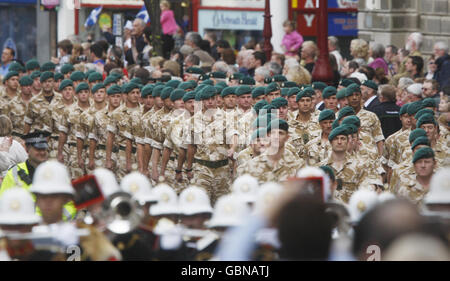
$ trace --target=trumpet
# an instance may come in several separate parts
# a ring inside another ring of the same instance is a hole
[[[124,234],[129,232],[136,228],[140,223],[143,216],[143,212],[142,208],[131,196],[131,195],[125,192],[118,192],[113,194],[103,202],[102,215],[105,221],[106,227],[109,231],[115,234]]]

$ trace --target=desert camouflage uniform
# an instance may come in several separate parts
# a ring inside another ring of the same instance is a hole
[[[151,148],[153,142],[151,136],[151,128],[150,123],[151,125],[151,120],[156,111],[156,107],[154,105],[150,110],[143,115],[141,119],[142,125],[142,126],[144,129],[144,144],[146,145],[150,145]],[[149,168],[150,172],[152,167],[151,159],[150,159],[148,168]]]
[[[356,115],[360,120],[361,124],[361,132],[360,137],[362,142],[367,145],[367,147],[376,147],[376,143],[384,140],[384,136],[383,136],[381,128],[381,124],[376,114],[373,113],[362,108]]]
[[[237,152],[244,150],[248,145],[250,141],[250,137],[252,133],[252,124],[257,116],[251,108],[249,111],[245,112],[239,107],[234,110],[234,119],[228,119],[228,122],[235,122],[236,125],[230,125],[232,126],[237,128],[239,133],[239,144]]]
[[[420,205],[422,204],[422,201],[428,191],[417,181],[416,176],[414,169],[410,170],[410,169],[403,173],[395,187],[396,192],[397,196],[405,197],[410,200],[414,203]]]
[[[88,134],[88,138],[97,141],[97,146],[95,152],[94,158],[96,167],[105,167],[106,163],[106,147],[108,132],[107,127],[110,121],[110,119],[114,111],[110,112],[108,110],[108,106],[105,109],[98,111],[93,115],[92,124],[91,128]],[[112,168],[113,173],[117,167],[117,158],[118,148],[116,145],[117,151],[114,148],[111,154]]]
[[[126,105],[122,105],[111,113],[111,117],[107,126],[107,131],[112,133],[116,136],[113,142],[113,146],[118,146],[119,150],[117,154],[117,165],[116,174],[119,180],[123,178],[127,174],[126,165],[126,143],[127,139],[134,140],[132,133],[132,115],[137,113],[137,118],[139,118],[140,109],[139,107],[133,108],[127,108]],[[133,171],[137,170],[136,154],[132,152],[130,161],[132,166],[131,168]]]
[[[0,113],[5,114],[5,112],[3,112],[3,110],[12,100],[20,96],[21,91],[18,89],[15,96],[12,99],[6,92],[6,87],[4,87],[4,88],[0,90]]]
[[[290,143],[295,147],[299,157],[303,157],[304,146],[310,141],[315,138],[321,135],[321,129],[317,120],[317,119],[312,116],[308,122],[299,121],[297,119],[299,115],[298,109],[292,116],[293,119],[288,120],[290,139]]]
[[[212,204],[221,196],[228,193],[232,174],[229,164],[227,152],[232,142],[233,135],[239,136],[238,129],[232,126],[227,127],[225,112],[218,108],[212,116],[199,112],[189,119],[187,130],[189,130],[184,136],[184,142],[188,144],[192,144],[196,145],[196,151],[193,162],[193,177],[190,183],[206,189],[210,197]]]
[[[450,166],[450,151],[449,146],[444,142],[446,141],[441,135],[437,141],[435,146],[436,147],[432,148],[435,154],[435,158],[437,162],[440,167],[446,167]]]
[[[409,129],[403,130],[401,129],[388,137],[385,142],[384,145],[383,153],[381,157],[381,160],[382,164],[386,165],[392,168],[393,165],[398,164],[396,161],[399,161],[400,156],[398,154],[399,152],[397,148],[397,142],[399,137],[404,131],[408,130],[411,131]]]
[[[297,171],[305,166],[305,161],[297,156],[289,150],[285,149],[284,153],[280,160],[276,164],[272,163],[267,152],[264,152],[247,163],[243,169],[243,173],[247,173],[258,179],[259,183],[271,182],[279,182],[287,180],[288,178],[296,175]]]
[[[328,165],[333,169],[338,185],[334,193],[335,200],[348,204],[350,198],[353,193],[358,190],[364,188],[368,188],[374,190],[373,184],[382,185],[381,179],[372,179],[367,176],[369,171],[367,165],[361,162],[357,157],[352,157],[349,153],[346,157],[346,161],[340,170],[333,161],[331,156],[327,159],[318,164],[318,166]]]
[[[327,138],[327,140],[323,140],[321,135],[308,142],[305,146],[305,154],[306,154],[304,158],[307,159],[307,165],[311,166],[315,166],[316,165],[322,161],[329,158],[332,148],[330,143]]]
[[[410,161],[406,161],[399,164],[394,167],[389,185],[390,192],[394,194],[397,194],[399,190],[398,190],[401,179],[404,175],[405,174],[410,174],[415,173],[414,166],[411,159]]]
[[[243,175],[245,171],[244,172],[247,163],[248,163],[256,156],[251,146],[249,146],[238,154],[236,158],[236,175]]]
[[[8,116],[11,121],[12,125],[12,129],[13,135],[19,137],[23,136],[24,130],[24,124],[25,126],[24,120],[28,105],[21,97],[22,96],[17,96],[8,103],[2,107],[2,113]]]
[[[67,149],[69,151],[69,155],[64,155],[64,161],[66,166],[69,167],[72,179],[78,178],[83,176],[86,172],[83,168],[78,165],[77,146],[77,140],[76,131],[80,126],[80,118],[83,112],[85,112],[90,109],[84,110],[77,104],[79,103],[75,103],[65,109],[63,114],[62,119],[59,125],[59,130],[67,135],[67,140],[64,145]],[[85,161],[87,158],[87,148],[84,143],[82,154],[82,159]]]

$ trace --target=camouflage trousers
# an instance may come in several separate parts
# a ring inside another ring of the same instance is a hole
[[[171,157],[167,165],[165,173],[165,182],[169,185],[174,188],[174,189],[178,196],[189,184],[189,183],[186,177],[184,176],[182,181],[178,182],[176,179],[176,174],[175,170],[177,169],[178,158],[176,155],[175,157]]]
[[[118,150],[120,151],[117,154],[117,165],[115,171],[117,177],[119,181],[126,175],[128,174],[127,170],[126,169],[126,152],[122,150]],[[138,169],[137,161],[135,152],[134,154],[133,152],[131,155],[131,171],[137,171]]]
[[[49,159],[56,159],[58,150],[59,139],[55,139],[50,137],[48,141],[49,151]],[[68,159],[70,152],[69,153],[69,148],[67,144],[66,143],[63,147],[63,153],[65,160],[65,165],[66,163],[66,158]]]
[[[232,175],[231,173],[230,166],[228,165],[218,168],[210,168],[200,164],[194,162],[193,167],[193,177],[190,184],[204,188],[207,192],[210,198],[212,206],[216,201],[216,200],[223,195],[230,193],[230,187]]]
[[[104,149],[96,149],[94,155],[94,163],[95,165],[94,169],[99,168],[105,168],[106,166],[106,150]],[[117,158],[116,153],[112,152],[111,155],[112,167],[111,171],[114,173],[116,172],[117,164]],[[89,160],[87,160],[86,167],[87,173],[92,174],[94,170],[89,170],[91,169],[87,168],[87,164],[89,163]]]
[[[71,146],[68,146],[69,152],[69,156],[67,161],[65,156],[65,162],[68,161],[67,167],[69,167],[70,175],[72,179],[76,179],[81,177],[85,175],[86,173],[85,169],[79,166],[78,162],[77,151],[77,147],[73,145],[69,145]],[[83,159],[86,168],[87,163],[86,159],[87,159],[86,151],[87,150],[83,149],[82,156],[81,158]]]

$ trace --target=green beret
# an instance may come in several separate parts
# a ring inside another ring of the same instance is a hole
[[[279,85],[275,82],[273,82],[269,84],[265,89],[265,93],[266,95],[272,92],[280,90],[280,89]]]
[[[345,96],[348,97],[352,95],[356,92],[361,92],[360,87],[358,84],[354,83],[352,84],[346,88],[346,91]]]
[[[141,90],[141,86],[139,84],[132,82],[130,82],[126,84],[124,93],[128,94],[128,92],[129,94],[132,90],[137,89]]]
[[[157,86],[164,86],[164,83],[159,81],[160,82],[158,82],[154,84],[155,88]],[[191,80],[191,81],[195,82],[192,80]]]
[[[229,80],[240,80],[245,77],[244,76],[244,75],[240,73],[236,73],[232,74],[229,78]]]
[[[113,85],[107,89],[107,95],[109,95],[122,94],[122,90],[121,87],[115,84]]]
[[[59,88],[59,92],[62,92],[64,88],[69,87],[67,86],[72,86],[73,88],[73,84],[72,80],[68,79],[65,79],[60,83]]]
[[[191,92],[187,92],[183,97],[183,101],[186,102],[189,100],[195,99],[196,93],[197,92],[192,91]]]
[[[91,83],[95,81],[103,81],[103,77],[101,73],[97,72],[92,72],[94,73],[89,74],[88,79],[89,82]]]
[[[266,100],[263,99],[263,100],[258,101],[253,107],[253,108],[255,111],[258,116],[260,111],[264,106],[265,106],[269,104]]]
[[[257,117],[255,121],[254,121],[252,125],[252,129],[263,128],[267,128],[267,127],[271,122],[272,120],[277,119],[277,116],[275,114],[267,113],[265,114],[263,114]]]
[[[296,97],[296,102],[300,101],[301,98],[307,97],[311,98],[313,96],[308,92],[306,92],[303,90],[299,92]]]
[[[427,114],[432,114],[430,115],[434,116],[434,111],[430,109],[426,108],[419,110],[415,115],[414,117],[417,121],[422,115]]]
[[[433,98],[426,98],[422,100],[422,105],[425,109],[425,107],[429,107],[436,108],[437,106],[436,100]]]
[[[40,67],[40,71],[43,72],[50,71],[54,71],[56,67],[57,66],[53,63],[51,62],[47,62],[45,63]]]
[[[209,75],[210,79],[211,78],[226,79],[226,73],[222,72],[211,72]]]
[[[340,125],[338,121],[340,120],[336,119],[335,119],[332,124],[332,129],[334,129],[338,127]]]
[[[201,98],[202,90],[198,90],[198,88],[195,92],[194,90],[195,96],[195,101],[199,101],[197,102],[201,101]]]
[[[70,75],[70,79],[75,82],[76,81],[81,81],[85,79],[85,76],[83,72],[79,71],[75,71]]]
[[[287,132],[289,131],[289,127],[288,123],[284,120],[280,119],[276,119],[271,121],[267,128],[267,133],[271,132],[272,129],[278,128],[279,130],[283,130]]]
[[[19,79],[19,84],[22,86],[31,86],[33,83],[33,79],[30,78],[30,76],[24,76]]]
[[[19,76],[19,73],[16,71],[9,71],[3,79],[3,83],[4,82],[15,76]]]
[[[288,93],[287,96],[289,97],[293,95],[296,95],[302,90],[298,87],[292,87],[294,88],[290,88]]]
[[[312,87],[314,90],[318,90],[323,91],[328,85],[326,83],[322,82],[314,82],[312,83]]]
[[[275,75],[272,77],[272,81],[275,82],[286,82],[288,81],[286,77],[282,75]]]
[[[196,85],[188,82],[183,82],[179,84],[177,88],[184,90],[193,89],[195,89]],[[194,80],[189,80],[192,81]]]
[[[212,80],[208,79],[205,80],[200,84],[205,85],[214,86],[214,82]]]
[[[263,127],[264,128],[259,128],[254,131],[251,136],[250,141],[251,142],[252,142],[256,139],[260,138],[264,138],[265,137],[267,133],[267,129]]]
[[[201,92],[200,96],[200,100],[205,100],[214,97],[217,93],[216,89],[212,86],[205,86]]]
[[[117,76],[111,75],[110,75],[106,77],[103,83],[104,83],[105,86],[107,86],[113,83],[116,83],[117,79]]]
[[[61,67],[60,72],[63,74],[68,74],[68,73],[73,71],[75,70],[72,64],[68,63],[66,64],[65,64]]]
[[[308,94],[312,97],[314,94],[315,96],[315,92],[313,88],[308,86],[309,87],[305,87],[303,90],[303,93],[304,91],[307,95]]]
[[[215,87],[218,95],[221,95],[221,93],[224,88],[224,87],[217,85],[213,86]]]
[[[237,87],[236,91],[236,95],[239,96],[247,94],[251,94],[252,92],[252,88],[250,86],[246,85],[242,85],[238,87]]]
[[[95,84],[92,88],[92,92],[93,94],[97,92],[98,90],[103,88],[104,90],[105,88],[105,87],[103,83],[99,83]]]
[[[427,136],[426,131],[424,129],[420,128],[416,128],[410,132],[409,139],[409,143],[412,144],[416,138],[423,136]]]
[[[46,72],[41,73],[40,78],[40,82],[42,83],[51,78],[54,78],[54,76],[53,72],[48,71],[44,71]]]
[[[222,90],[221,95],[223,97],[230,95],[235,95],[235,93],[238,87],[234,86],[235,87],[227,87]]]
[[[319,115],[318,121],[331,120],[335,120],[335,114],[333,110],[329,109],[326,109],[322,111],[321,112]]]
[[[31,59],[27,61],[25,67],[27,71],[35,69],[39,69],[40,67],[39,62],[35,59]]]
[[[418,145],[422,145],[431,146],[431,144],[428,138],[429,137],[423,136],[422,137],[418,137],[418,138],[414,140],[413,144],[411,145],[411,149],[414,150]]]
[[[257,87],[253,89],[251,93],[252,93],[252,98],[256,98],[260,96],[265,95],[265,87]]]
[[[15,61],[11,63],[8,69],[10,71],[12,71],[23,72],[21,73],[25,72],[25,68],[19,63]]]
[[[239,84],[242,85],[254,85],[256,84],[255,80],[251,77],[247,76],[239,80]]]
[[[292,81],[285,81],[287,82],[283,82],[281,85],[281,87],[285,88],[289,88],[298,87],[297,83],[296,83]]]
[[[186,71],[186,73],[193,74],[204,74],[204,72],[201,68],[195,67],[189,67]]]
[[[54,75],[55,82],[56,81],[58,81],[64,79],[64,77],[62,73],[58,72],[57,71]]]
[[[36,78],[40,77],[41,73],[40,71],[35,71],[31,73],[30,77],[34,80]]]
[[[183,98],[185,94],[185,91],[181,89],[175,89],[175,91],[174,89],[170,95],[170,100],[174,102],[175,101],[180,99],[184,99]]]
[[[353,108],[349,106],[346,106],[342,108],[339,112],[338,116],[338,120],[340,120],[345,117],[348,116],[352,115],[356,115],[356,114]]]
[[[428,147],[424,147],[419,149],[414,153],[413,159],[413,163],[417,163],[416,162],[421,159],[433,158],[433,160],[435,156],[433,151],[432,148]]]
[[[344,86],[342,87],[347,87],[355,82],[350,79],[344,78],[346,79],[343,79],[341,80],[339,85]]]
[[[160,94],[161,99],[166,100],[164,99],[170,98],[170,96],[172,92],[173,90],[174,92],[174,88],[166,86],[161,92],[161,96]]]
[[[162,90],[166,87],[162,85],[157,85],[159,86],[155,86],[153,90],[152,95],[154,97],[160,97],[161,95]]]
[[[337,179],[335,179],[335,175],[333,169],[327,165],[323,166],[318,167],[323,170],[329,177],[332,182],[333,182]]]
[[[408,110],[407,108],[408,114],[408,115],[413,116],[420,110],[423,109],[422,103],[421,101],[417,101],[415,102],[409,103]]]
[[[347,136],[349,132],[348,126],[344,125],[344,126],[341,125],[331,131],[328,137],[328,138],[330,142],[339,135],[343,135]]]
[[[271,113],[273,109],[274,110],[278,110],[275,106],[271,104],[268,104],[264,106],[260,109],[259,114],[264,114]]]
[[[167,82],[166,85],[167,87],[171,87],[175,89],[183,82],[176,80],[171,80]]]
[[[85,90],[89,90],[89,85],[85,82],[80,83],[76,88],[76,91],[75,91],[77,95],[80,91]]]
[[[197,93],[198,92],[204,89],[206,87],[211,85],[201,84],[196,88]]]
[[[332,96],[337,94],[337,90],[336,88],[332,86],[327,86],[329,87],[324,88],[322,92],[322,96],[325,100],[325,98],[330,98]]]
[[[409,104],[410,103],[406,104],[405,104],[401,107],[399,112],[399,116],[401,116],[408,113],[407,111]]]
[[[283,97],[287,97],[289,92],[290,88],[281,88],[281,96]]]
[[[266,84],[270,84],[270,83],[274,82],[272,77],[268,77],[264,79],[264,83]]]
[[[86,71],[85,73],[85,77],[89,77],[90,74],[96,72],[96,71],[91,69],[91,70]]]
[[[372,89],[376,91],[378,90],[378,86],[374,81],[370,80],[366,80],[362,85]]]
[[[341,126],[343,126],[347,127],[348,132],[349,136],[351,134],[356,134],[358,131],[358,127],[354,126],[356,125],[350,124],[341,124]]]
[[[283,97],[278,97],[274,99],[273,99],[271,103],[276,109],[278,109],[283,106],[287,106],[288,105],[288,101]]]
[[[131,82],[137,84],[143,85],[142,81],[139,77],[135,77],[128,82]]]
[[[345,98],[346,91],[346,88],[339,90],[336,95],[336,97],[339,101],[340,100]]]
[[[424,124],[435,124],[433,125],[438,126],[438,124],[435,119],[433,115],[431,114],[424,114],[417,120],[416,127],[419,128]]]
[[[150,84],[145,86],[144,86],[141,91],[141,97],[144,98],[148,96],[148,95],[152,95],[152,92],[155,86]]]
[[[111,73],[110,75],[115,77],[117,81],[118,80],[121,79],[123,77],[123,73]]]
[[[227,83],[223,81],[219,81],[221,82],[216,83],[216,86],[220,86],[220,87],[224,88],[228,87]]]
[[[353,125],[357,127],[358,129],[361,125],[361,122],[359,118],[355,115],[351,115],[344,119],[341,123],[341,125]]]

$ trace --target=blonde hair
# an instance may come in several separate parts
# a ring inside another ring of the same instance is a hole
[[[302,45],[302,49],[311,48],[311,50],[307,53],[309,54],[314,57],[314,58],[318,56],[319,52],[318,48],[315,42],[311,41],[305,41]]]
[[[163,65],[163,69],[168,70],[174,75],[172,76],[180,76],[180,66],[177,62],[169,60],[166,60]]]
[[[357,38],[359,39],[353,39],[351,42],[350,48],[352,55],[356,58],[361,58],[365,60],[366,61],[368,60],[369,52],[369,45],[365,40],[361,39]]]
[[[159,68],[161,67],[161,63],[164,61],[164,58],[160,56],[156,56],[158,57],[151,57],[149,61],[151,66],[158,69]]]
[[[11,135],[12,131],[12,123],[8,116],[4,115],[0,115],[0,137],[6,137]]]
[[[160,4],[164,6],[168,9],[170,9],[170,3],[168,1],[164,0],[165,1],[161,1]]]
[[[292,81],[298,84],[303,84],[303,85],[312,83],[311,82],[311,75],[308,70],[307,70],[303,67],[300,65],[295,65],[297,66],[290,67],[287,72],[286,77],[289,81]]]

